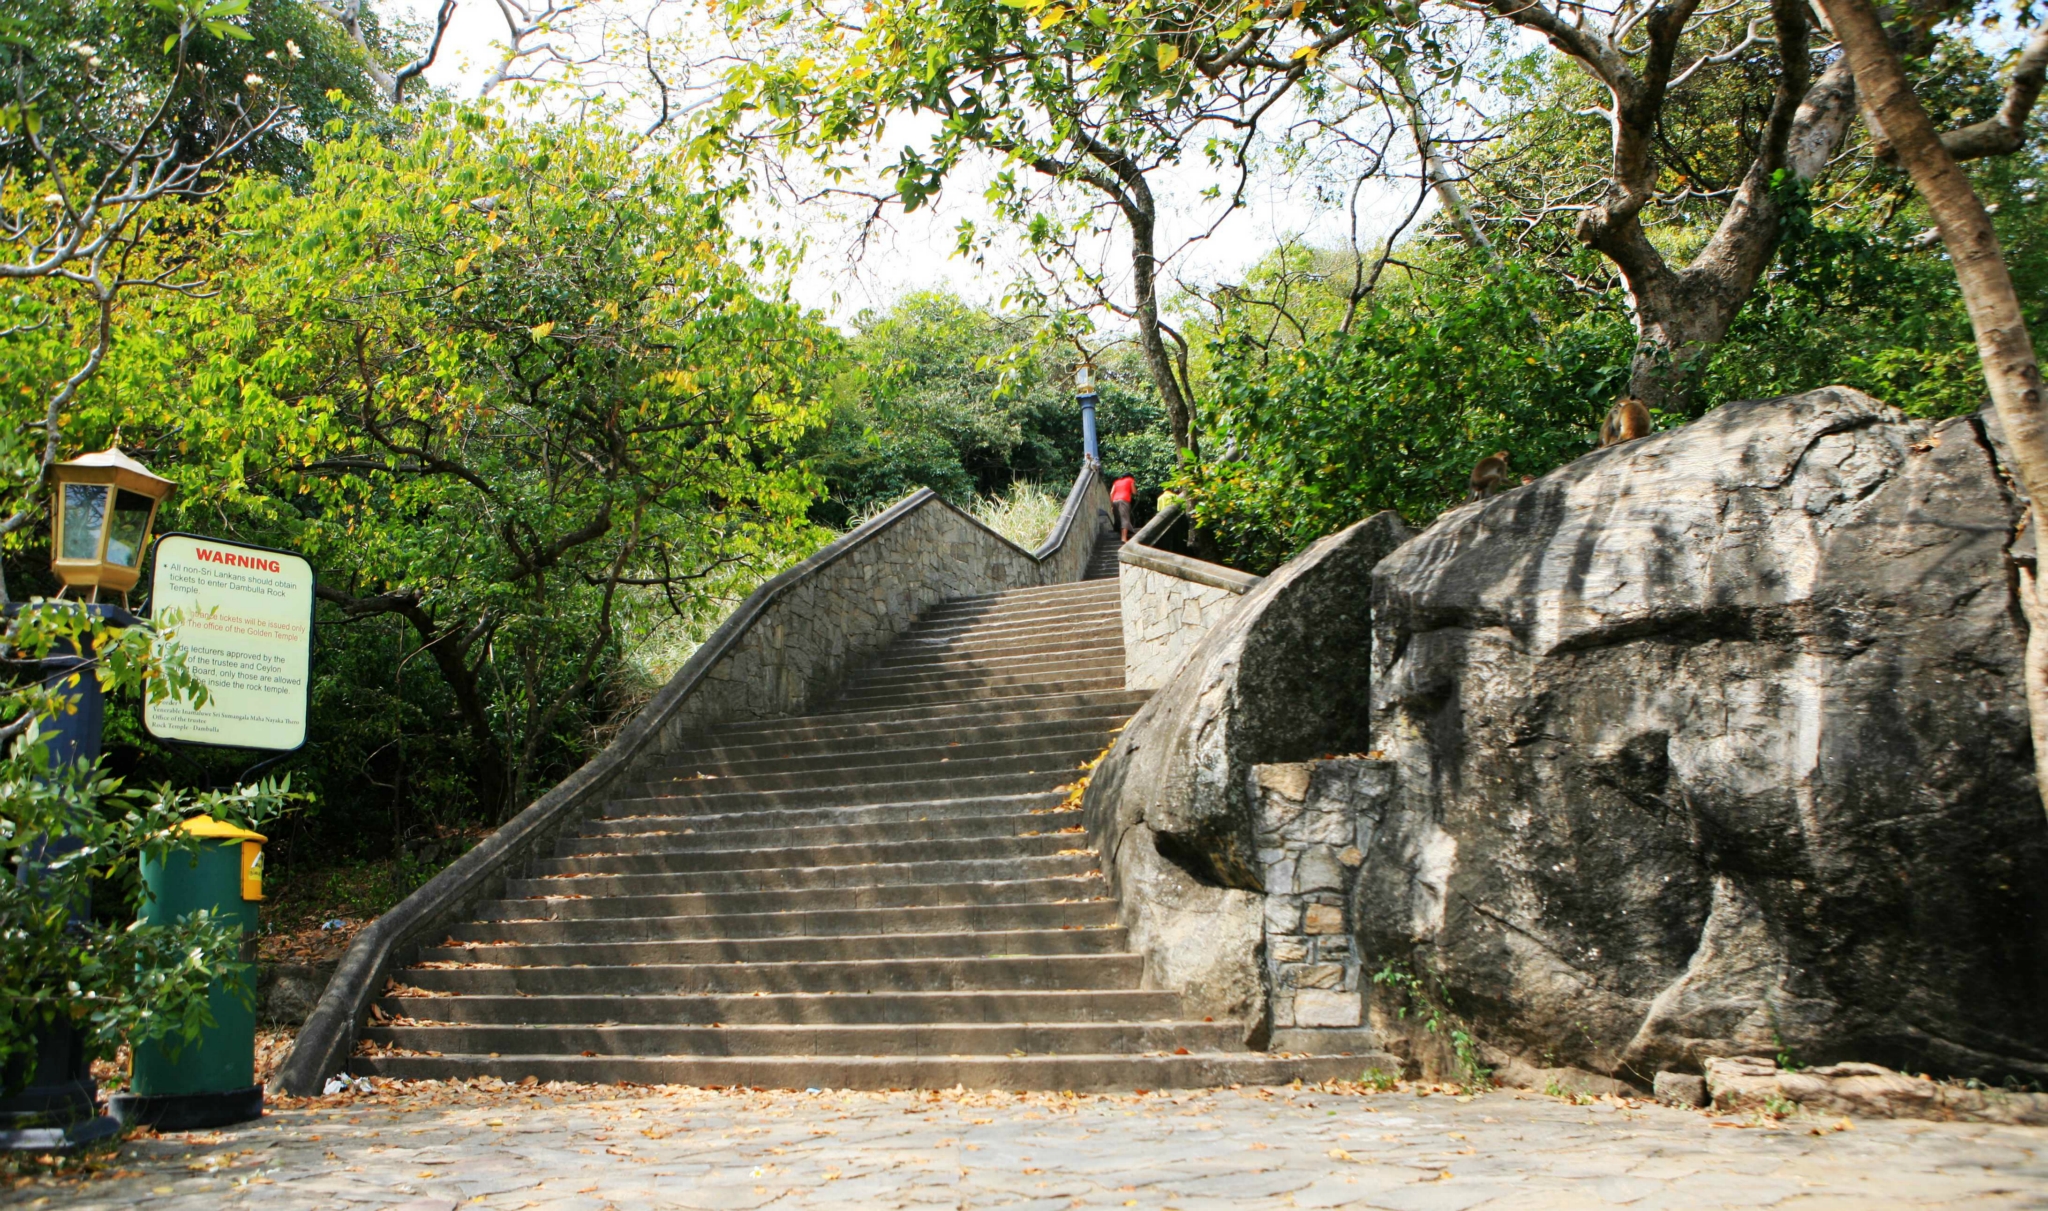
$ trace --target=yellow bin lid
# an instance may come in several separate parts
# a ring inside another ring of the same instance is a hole
[[[193,836],[206,839],[239,840],[261,842],[267,842],[267,837],[225,822],[219,821],[206,814],[201,814],[181,822],[181,830]]]

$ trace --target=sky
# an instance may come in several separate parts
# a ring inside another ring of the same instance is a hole
[[[915,214],[891,213],[856,257],[851,250],[853,227],[816,205],[760,218],[802,230],[809,252],[791,286],[798,300],[843,325],[864,309],[880,309],[911,290],[947,289],[975,303],[998,305],[1015,275],[1001,251],[982,265],[955,255],[956,229],[964,218],[983,230],[999,227],[980,195],[993,164],[956,178],[934,204]],[[1212,237],[1197,242],[1171,263],[1181,281],[1200,287],[1232,282],[1280,242],[1291,237],[1337,248],[1347,241],[1351,219],[1347,209],[1318,201],[1305,173],[1268,173],[1257,176],[1258,186],[1243,208],[1229,214]],[[461,0],[429,81],[473,97],[497,63],[506,27],[494,0]],[[1203,207],[1197,196],[1211,178],[1197,168],[1163,173],[1161,254],[1170,244],[1215,220],[1218,210]],[[1360,207],[1362,241],[1369,244],[1406,217],[1416,199],[1408,182],[1363,196]],[[1099,258],[1119,279],[1128,273],[1128,245],[1120,236]],[[428,21],[437,3],[430,0],[386,0],[418,21]],[[707,21],[700,5],[672,9],[682,20]],[[911,140],[917,132],[900,124],[891,131]]]

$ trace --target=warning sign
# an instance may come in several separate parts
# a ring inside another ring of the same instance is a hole
[[[209,701],[200,709],[183,700],[146,703],[144,729],[159,739],[228,747],[290,751],[306,741],[315,581],[311,565],[300,555],[172,533],[158,540],[153,555],[150,608],[155,619],[178,613],[177,635],[185,650],[187,669],[209,689]]]

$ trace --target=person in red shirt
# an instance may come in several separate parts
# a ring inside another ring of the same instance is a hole
[[[1132,514],[1135,478],[1128,474],[1124,474],[1113,481],[1110,492],[1112,509],[1124,543],[1130,541],[1133,529]]]

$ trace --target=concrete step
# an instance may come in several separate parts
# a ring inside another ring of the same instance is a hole
[[[1001,814],[956,816],[863,824],[836,824],[761,828],[731,827],[702,830],[688,824],[676,831],[566,836],[559,842],[556,857],[587,855],[634,853],[675,853],[782,846],[798,849],[844,845],[874,845],[977,838],[1009,838],[1056,835],[1085,838],[1085,833],[1063,831],[1082,828],[1082,812],[1074,810],[1035,814],[1009,812]],[[744,821],[757,819],[750,815],[740,814],[722,819]]]
[[[1116,601],[1117,593],[1107,585],[1076,582],[1057,587],[1052,591],[1027,591],[956,598],[929,607],[921,616],[921,620],[958,615],[1009,615],[1057,607],[1071,608],[1085,604],[1096,604]]]
[[[991,601],[1016,600],[1082,594],[1095,587],[1079,581],[1068,581],[1048,585],[1026,586],[997,590],[985,593],[951,599],[941,605]]]
[[[959,800],[1048,793],[1080,776],[1078,759],[1052,759],[1036,770],[978,776],[933,776],[912,781],[852,782],[842,785],[727,791],[720,781],[674,785],[663,793],[608,800],[604,807],[604,816],[712,814],[805,807],[848,807],[894,803],[939,803]]]
[[[872,693],[854,688],[836,700],[830,710],[849,713],[869,713],[886,710],[904,710],[931,706],[989,702],[993,700],[1043,697],[1051,694],[1087,690],[1112,691],[1122,686],[1124,673],[1120,670],[1098,676],[1072,678],[1056,683],[1001,685],[916,691],[900,691],[883,688]]]
[[[548,967],[410,966],[393,975],[402,985],[459,995],[670,994],[809,992],[847,994],[981,990],[1083,990],[1137,988],[1143,975],[1143,958],[1134,954],[993,957],[966,957],[763,963],[659,964]]]
[[[694,872],[683,874],[601,874],[508,879],[507,897],[543,895],[584,895],[609,897],[687,892],[782,892],[978,882],[991,883],[1037,880],[1058,876],[1082,876],[1099,868],[1099,858],[1091,852],[1071,854],[981,860],[963,859],[818,867]]]
[[[376,1026],[364,1032],[374,1042],[415,1052],[523,1056],[842,1056],[922,1056],[1090,1053],[1120,1055],[1171,1053],[1180,1048],[1206,1053],[1243,1052],[1242,1028],[1234,1022],[1164,1021],[1157,1022],[826,1025],[419,1025]]]
[[[784,757],[810,759],[839,755],[862,756],[922,748],[1007,743],[1023,746],[1054,736],[1106,734],[1119,727],[1135,712],[1131,707],[1119,704],[1088,712],[1046,712],[1044,718],[1028,722],[1000,722],[970,726],[909,720],[899,725],[856,725],[847,729],[827,724],[791,736],[766,740],[748,738],[746,744],[703,743],[666,754],[661,769],[692,770],[702,761],[762,762]]]
[[[413,1079],[491,1076],[515,1082],[531,1075],[543,1081],[696,1085],[722,1087],[870,1089],[951,1088],[1095,1091],[1280,1085],[1359,1078],[1368,1067],[1399,1072],[1400,1061],[1381,1052],[1352,1056],[1301,1057],[1221,1052],[1158,1056],[1071,1054],[1053,1056],[713,1057],[629,1057],[444,1055],[440,1057],[355,1057],[348,1066],[355,1074]]]
[[[996,668],[1050,658],[1124,657],[1121,629],[1093,634],[1057,633],[1035,640],[997,642],[971,647],[959,647],[924,644],[910,645],[899,643],[886,650],[875,663],[866,667],[871,670],[912,669],[959,665]]]
[[[983,678],[1021,676],[1039,672],[1044,680],[1059,680],[1077,672],[1086,673],[1106,666],[1121,666],[1125,660],[1121,644],[1104,642],[1075,647],[1071,645],[1064,651],[987,656],[983,654],[936,651],[866,665],[856,671],[849,681],[872,682],[959,677]]]
[[[1048,791],[1027,795],[972,796],[948,800],[916,800],[894,803],[802,808],[745,808],[727,812],[666,813],[653,806],[642,816],[600,816],[584,822],[577,835],[591,838],[652,833],[703,832],[821,826],[847,826],[968,817],[1000,813],[1048,814],[1058,809],[1066,797],[1065,793]]]
[[[967,614],[1011,613],[1054,606],[1066,606],[1117,600],[1117,592],[1109,586],[1097,583],[1071,582],[1061,585],[977,595],[951,599],[928,608],[921,617],[928,618]]]
[[[1030,837],[925,839],[803,847],[743,847],[620,854],[595,854],[536,861],[531,868],[534,876],[660,875],[903,865],[912,863],[970,861],[985,862],[1058,856],[1064,851],[1089,849],[1085,835],[1056,833]]]
[[[757,746],[760,756],[741,760],[705,755],[685,764],[668,764],[650,773],[649,785],[706,774],[727,777],[806,770],[867,771],[930,763],[1031,756],[1050,751],[1102,751],[1115,735],[1111,727],[1098,725],[1084,728],[1071,728],[1038,736],[977,741],[941,740],[945,733],[929,736],[903,736],[886,745],[872,740],[803,746]]]
[[[900,908],[1089,901],[1107,898],[1107,887],[1099,873],[996,882],[980,879],[940,884],[905,882],[846,887],[754,888],[739,891],[673,890],[594,896],[567,886],[570,881],[526,881],[542,889],[531,893],[513,892],[505,899],[485,903],[476,911],[479,920],[562,920],[619,917],[752,914],[779,911],[802,912]]]
[[[807,993],[675,995],[543,995],[388,996],[377,1002],[383,1013],[426,1021],[504,1024],[768,1025],[985,1024],[1105,1022],[1176,1020],[1185,1016],[1177,993],[1137,989],[1090,990],[985,990],[899,993],[865,996]]]
[[[912,732],[933,733],[942,728],[993,728],[1021,722],[1113,716],[1130,717],[1150,695],[1149,691],[1116,690],[1060,691],[1034,696],[1017,696],[996,700],[955,703],[916,709],[894,708],[859,712],[844,711],[775,720],[729,724],[704,732],[706,748],[869,735],[876,736]]]
[[[1125,626],[1119,611],[1086,611],[1078,614],[1053,612],[1025,623],[997,625],[988,623],[916,623],[873,660],[922,656],[960,656],[1036,648],[1044,656],[1061,656],[1065,650],[1049,650],[1048,643],[1078,643],[1090,648],[1121,644]]]
[[[1059,658],[1122,648],[1122,623],[1116,614],[1103,614],[1078,617],[1050,617],[1026,626],[963,625],[914,629],[874,656],[866,668],[878,667],[880,663],[943,659]]]
[[[1124,664],[1121,655],[1072,660],[1026,663],[1010,671],[978,671],[967,668],[942,669],[935,671],[869,671],[849,679],[840,692],[839,699],[888,691],[909,692],[935,690],[981,690],[1030,685],[1063,685],[1076,681],[1090,681],[1123,676]]]
[[[1118,924],[1116,905],[1108,900],[927,906],[855,910],[786,911],[690,916],[600,917],[560,920],[483,920],[457,925],[448,935],[460,942],[505,942],[538,945],[598,942],[689,941],[754,938],[811,938],[850,935],[920,934],[988,930],[1089,930]]]
[[[932,666],[1015,666],[1050,660],[1121,660],[1125,657],[1121,631],[1049,626],[1035,635],[996,635],[960,641],[933,639],[904,639],[870,662],[857,667],[859,672]]]
[[[1118,577],[1120,569],[1119,555],[1122,544],[1120,532],[1109,532],[1101,537],[1092,551],[1082,577],[1085,582],[1112,580]]]
[[[956,784],[962,779],[1078,768],[1101,753],[1104,746],[1091,741],[1069,748],[1044,747],[1020,753],[973,757],[945,755],[922,761],[901,757],[883,768],[861,765],[813,765],[743,774],[700,773],[640,783],[643,796],[651,797],[817,790],[825,801],[839,801],[849,786],[867,784],[880,775],[888,779],[883,785],[905,786],[928,783],[943,787]]]
[[[959,650],[1032,644],[1063,638],[1091,644],[1121,642],[1122,623],[1120,606],[1067,610],[1051,610],[1026,618],[978,619],[967,618],[916,622],[877,658],[941,650]]]
[[[442,945],[421,949],[418,961],[488,964],[509,967],[669,965],[719,963],[842,962],[885,959],[1023,957],[1128,953],[1125,931],[1119,924],[1095,928],[1011,930],[804,937],[672,940]]]

